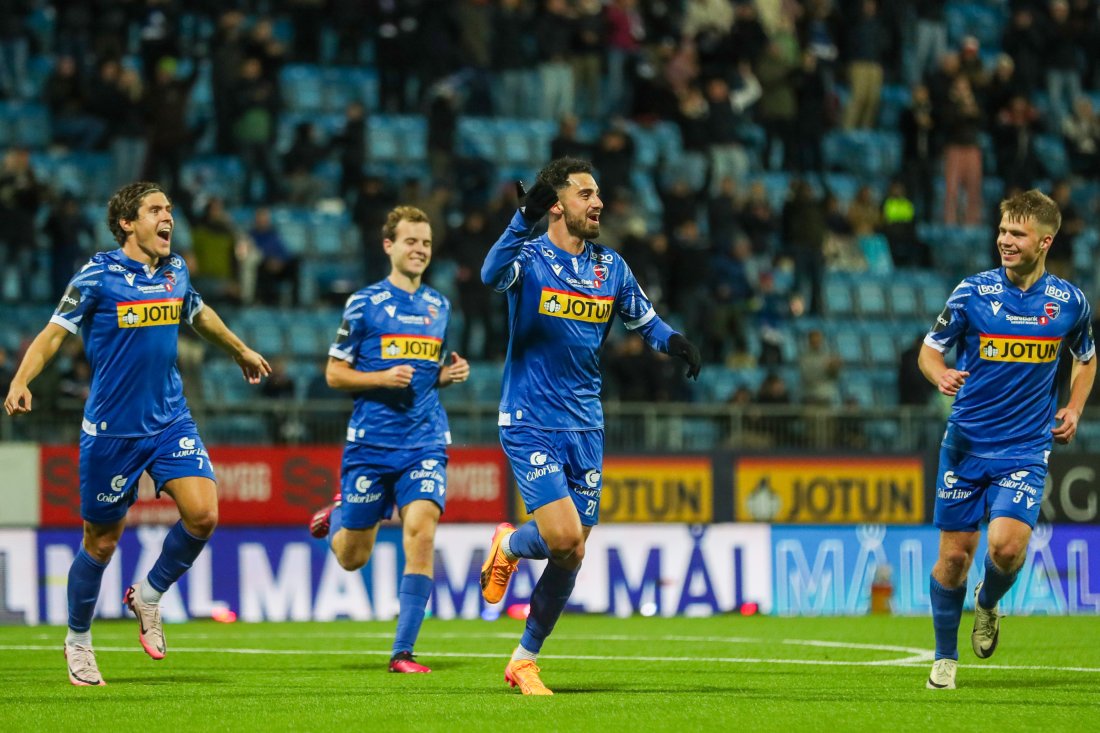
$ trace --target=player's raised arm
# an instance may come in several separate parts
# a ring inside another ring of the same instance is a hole
[[[32,395],[28,384],[37,377],[56,354],[65,338],[69,335],[69,331],[61,326],[51,322],[37,335],[28,348],[12,380],[4,405],[6,411],[9,416],[31,412],[32,406]]]
[[[257,384],[264,377],[271,373],[271,367],[263,356],[250,348],[235,334],[227,326],[217,313],[210,306],[206,305],[194,315],[191,324],[195,331],[205,339],[218,346],[228,353],[240,367],[244,377],[250,384]]]
[[[506,230],[488,252],[481,271],[482,282],[499,291],[509,289],[519,275],[517,261],[532,229],[548,212],[556,204],[558,194],[552,186],[539,179],[529,192],[525,193],[521,182],[517,182],[517,192],[523,204],[517,211]]]

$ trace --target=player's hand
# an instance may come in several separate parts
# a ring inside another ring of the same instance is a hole
[[[530,225],[534,225],[545,216],[558,199],[557,192],[548,184],[540,180],[536,182],[529,192],[525,192],[524,187],[521,181],[516,181],[516,190],[522,204],[521,208],[524,218]]]
[[[961,371],[949,368],[940,376],[937,387],[942,394],[949,396],[955,396],[961,388],[970,374],[968,371]]]
[[[4,405],[6,411],[9,416],[28,413],[32,410],[32,395],[29,389],[26,385],[18,385],[14,383],[10,386],[9,392],[5,400]]]
[[[386,388],[402,389],[408,387],[412,380],[415,371],[413,367],[408,365],[398,365],[382,372],[382,386]]]
[[[258,384],[262,378],[271,374],[271,367],[263,356],[252,350],[247,348],[243,351],[234,357],[234,359],[241,369],[244,377],[250,384]]]
[[[456,352],[452,352],[450,364],[445,365],[441,368],[439,380],[440,386],[446,386],[450,384],[464,382],[468,379],[470,372],[469,362]]]
[[[1060,444],[1067,444],[1071,442],[1076,433],[1080,415],[1076,410],[1065,407],[1056,412],[1055,418],[1060,424],[1056,425],[1052,430],[1053,438]]]
[[[669,339],[668,352],[670,355],[678,357],[684,360],[688,366],[685,376],[692,379],[697,379],[701,366],[701,356],[698,348],[691,343],[686,337],[679,333],[674,333]]]

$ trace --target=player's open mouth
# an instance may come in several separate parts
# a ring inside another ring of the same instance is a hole
[[[167,226],[157,230],[157,235],[162,241],[166,242],[170,242],[172,230],[171,226]]]
[[[588,215],[588,220],[598,224],[600,217],[600,212],[596,212]]]

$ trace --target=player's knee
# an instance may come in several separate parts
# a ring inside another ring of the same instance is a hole
[[[944,585],[954,587],[964,582],[971,562],[970,556],[965,550],[954,549],[941,552],[939,560],[939,576],[948,582]]]
[[[1009,573],[1015,571],[1020,565],[1027,544],[1022,542],[1010,540],[1003,542],[990,544],[988,552],[991,560],[996,567],[1003,572]]]
[[[584,557],[584,536],[580,531],[574,532],[568,531],[561,533],[556,533],[544,538],[550,550],[551,556],[558,561],[570,559],[579,563]]]
[[[336,558],[342,569],[349,571],[355,571],[361,569],[366,563],[369,558],[369,554],[365,557],[359,554],[353,553],[345,553],[341,554],[337,553]]]
[[[216,506],[215,506],[191,512],[184,520],[184,525],[186,530],[192,535],[201,539],[209,538],[213,533],[217,526],[218,522],[218,511]]]
[[[84,541],[84,548],[87,554],[100,563],[107,563],[112,558],[118,543],[119,538],[115,536],[99,536],[97,537],[86,537]]]

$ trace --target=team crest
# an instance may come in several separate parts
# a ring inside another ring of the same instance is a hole
[[[604,264],[596,264],[593,268],[594,277],[599,280],[607,280],[609,276],[609,268]]]
[[[172,291],[176,283],[176,277],[174,271],[170,270],[165,270],[164,276],[167,282],[165,287],[168,292]]]
[[[427,309],[432,319],[433,318],[437,318],[439,314],[439,310],[436,306],[432,305],[428,305]]]
[[[1052,302],[1044,303],[1044,313],[1051,319],[1056,319],[1060,313],[1060,305]]]

